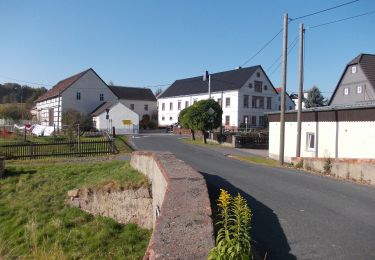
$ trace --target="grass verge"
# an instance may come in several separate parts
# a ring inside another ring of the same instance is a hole
[[[109,218],[90,215],[76,208],[72,208],[64,204],[68,190],[85,186],[90,187],[100,186],[110,182],[122,187],[137,187],[148,185],[145,177],[131,168],[127,162],[112,161],[97,163],[72,163],[68,164],[60,163],[28,163],[16,161],[6,162],[6,178],[0,181],[0,258],[11,259],[20,258],[43,259],[79,259],[83,258],[98,259],[141,259],[144,253],[152,231],[143,229],[133,224],[122,225]]]
[[[204,144],[203,139],[202,137],[196,137],[196,139],[194,140],[191,139],[191,137],[189,138],[184,138],[182,139],[185,143],[197,145],[201,145],[203,146],[207,145],[220,146],[220,144],[212,142],[210,142],[207,138],[207,144]]]
[[[278,167],[280,166],[278,162],[278,161],[271,159],[259,156],[249,156],[233,155],[229,155],[229,157],[242,161],[255,164],[260,164],[274,167]]]

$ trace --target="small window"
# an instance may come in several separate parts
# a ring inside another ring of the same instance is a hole
[[[248,108],[249,106],[249,95],[244,95],[243,98],[244,96],[243,106],[244,108]]]
[[[267,109],[272,109],[272,97],[267,97]]]
[[[252,118],[251,124],[252,126],[256,126],[256,116],[252,116],[251,120]]]
[[[362,92],[362,86],[357,86],[357,94],[361,94]]]
[[[289,106],[289,110],[292,110],[293,109],[292,106]]]
[[[259,79],[260,76],[260,73],[258,72],[257,71],[256,75]]]
[[[135,109],[135,105],[134,104],[130,104],[130,109],[133,110]]]
[[[344,95],[349,95],[349,88],[344,88]]]
[[[264,89],[265,91],[269,88],[268,87],[267,85],[264,85]]]
[[[171,122],[173,118],[172,119],[172,115],[169,119]]]
[[[170,102],[169,109],[171,112],[173,109],[173,102]]]
[[[189,106],[189,101],[185,101],[185,108]]]
[[[254,88],[255,92],[260,92],[261,94],[262,90],[262,82],[260,81],[256,81],[254,82],[255,90]]]
[[[76,93],[76,98],[77,100],[81,100],[81,93],[79,92]]]
[[[162,121],[166,120],[165,119],[164,115],[162,118]]]
[[[306,133],[306,147],[308,151],[314,151],[315,149],[315,134],[313,133]]]
[[[229,125],[230,123],[230,116],[225,116],[225,125]]]
[[[148,111],[148,104],[145,104],[144,106],[144,110],[147,111]]]
[[[351,69],[351,73],[354,74],[357,72],[357,67],[356,66],[352,66]]]
[[[165,111],[165,103],[162,103],[162,111]]]
[[[248,85],[250,89],[253,87],[251,82],[250,84],[249,82],[249,85]]]
[[[178,101],[178,110],[181,110],[181,101]]]
[[[228,96],[226,99],[226,104],[225,102],[226,107],[230,107],[230,99]]]
[[[99,97],[100,101],[104,101],[104,94],[100,94],[100,99]]]

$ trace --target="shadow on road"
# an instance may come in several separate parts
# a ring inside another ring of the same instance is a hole
[[[248,194],[240,190],[224,179],[218,176],[203,172],[200,172],[204,177],[207,183],[212,208],[214,213],[218,210],[215,203],[219,195],[220,189],[224,189],[233,195],[235,195],[239,192],[248,202],[253,214],[251,226],[251,232],[252,244],[263,259],[265,255],[267,255],[266,259],[297,259],[294,255],[290,254],[290,248],[287,239],[279,222],[277,215],[269,208]]]

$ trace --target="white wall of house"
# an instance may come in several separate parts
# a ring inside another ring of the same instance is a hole
[[[337,158],[358,158],[367,159],[375,158],[375,138],[371,138],[375,135],[375,122],[371,121],[365,122],[355,121],[357,122],[302,122],[301,141],[301,157]],[[297,129],[297,122],[285,122],[285,148],[284,153],[285,157],[285,161],[290,162],[292,157],[296,157]],[[279,155],[280,122],[270,122],[269,135],[269,155],[271,158],[278,159]],[[308,149],[308,132],[315,135],[314,149]]]
[[[134,110],[133,111],[139,115],[140,120],[142,119],[143,115],[148,115],[151,117],[152,114],[157,112],[157,103],[156,101],[140,100],[135,100],[121,99],[120,101],[129,108],[131,109],[132,105],[134,106]],[[146,111],[146,107],[147,105],[147,109]]]
[[[61,93],[60,97],[55,97],[36,103],[37,117],[39,123],[46,126],[55,124],[55,126],[61,128],[61,120],[63,112],[69,109],[74,109],[84,114],[89,114],[102,103],[108,101],[114,101],[118,99],[102,80],[91,70],[89,70],[71,86],[63,92]],[[50,122],[50,113],[53,112],[53,122]],[[80,93],[80,99],[77,99],[77,93]],[[102,93],[103,100],[100,99]]]
[[[107,121],[106,117],[107,113],[105,111],[99,115],[95,117],[93,117],[94,125],[98,130],[106,130],[111,127],[115,127],[117,135],[118,134],[133,133],[137,133],[139,130],[139,118],[138,114],[131,110],[125,105],[121,102],[118,102],[110,108],[108,115],[109,115],[109,119]],[[123,120],[131,120],[131,125],[125,125]]]

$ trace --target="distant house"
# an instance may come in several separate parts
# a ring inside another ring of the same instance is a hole
[[[119,101],[133,111],[138,114],[140,119],[141,119],[146,115],[150,117],[154,114],[156,115],[157,111],[157,102],[155,97],[151,89],[147,88],[121,87],[123,86],[109,86],[110,90],[115,94]]]
[[[375,55],[371,54],[360,54],[347,64],[343,73],[339,81],[329,102],[329,106],[346,105],[350,105],[363,103],[367,103],[375,100]]]
[[[132,110],[121,101],[110,101],[102,104],[91,113],[93,120],[94,127],[99,130],[106,131],[111,131],[112,127],[115,127],[116,134],[137,133],[139,130],[139,121],[140,119],[139,115]]]
[[[273,85],[260,65],[256,66],[243,68],[211,74],[211,97],[222,105],[223,112],[222,123],[226,128],[237,128],[246,124],[250,127],[264,127],[267,123],[264,112],[278,110],[278,95]],[[200,100],[208,99],[208,80],[201,76],[190,78],[177,80],[158,97],[158,118],[159,125],[164,126],[178,122],[178,116],[181,110]]]
[[[285,105],[285,109],[288,110],[295,110],[296,106],[296,104],[292,98],[292,96],[287,93],[286,94]],[[277,93],[278,93],[278,110],[281,110],[281,88],[275,88]]]
[[[97,107],[104,102],[109,101],[116,101],[117,99],[116,95],[109,89],[107,85],[92,68],[89,69],[63,80],[59,82],[53,87],[36,100],[36,110],[37,120],[41,125],[48,126],[54,126],[60,129],[62,125],[61,121],[63,112],[67,111],[69,109],[74,109],[83,114],[89,114]]]

